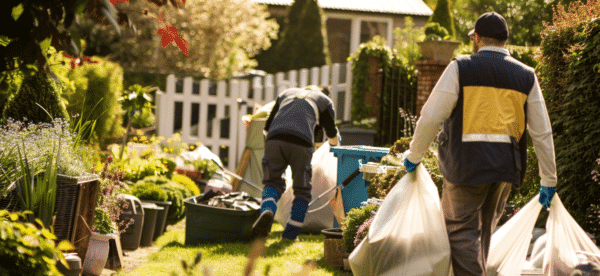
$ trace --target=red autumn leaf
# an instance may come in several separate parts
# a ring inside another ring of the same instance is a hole
[[[129,4],[129,0],[110,0],[110,1],[113,5],[114,6],[116,7],[116,3],[119,2],[127,2],[125,3]]]
[[[178,29],[173,26],[169,26],[162,18],[158,18],[158,20],[164,23],[166,27],[160,28],[157,32],[157,34],[162,35],[161,43],[164,48],[172,42],[174,42],[185,55],[188,55],[187,43],[178,33]]]

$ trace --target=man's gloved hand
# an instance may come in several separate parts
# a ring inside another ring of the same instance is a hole
[[[341,135],[340,135],[338,131],[337,137],[338,141],[338,145],[341,145],[342,139]]]
[[[404,165],[407,171],[407,172],[411,173],[410,172],[414,171],[414,170],[418,164],[419,163],[415,164],[408,160],[408,158],[405,158],[404,161]]]
[[[555,193],[556,190],[555,187],[551,187],[541,186],[539,191],[540,195],[539,198],[540,205],[541,203],[544,207],[549,208],[553,197]]]

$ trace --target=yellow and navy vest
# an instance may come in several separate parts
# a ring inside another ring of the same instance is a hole
[[[526,102],[535,80],[535,74],[532,68],[525,65],[504,53],[492,51],[480,51],[473,55],[457,57],[459,77],[459,97],[455,108],[448,119],[444,122],[443,129],[439,136],[439,155],[440,171],[447,180],[456,185],[474,185],[486,183],[508,182],[520,187],[526,170],[526,152],[527,148],[526,129]]]

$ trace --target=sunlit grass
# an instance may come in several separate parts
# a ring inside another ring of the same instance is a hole
[[[204,244],[197,246],[185,246],[185,229],[167,231],[155,243],[161,250],[148,256],[145,264],[126,274],[117,274],[131,276],[170,275],[174,272],[178,275],[183,275],[181,260],[192,263],[199,250],[202,254],[202,259],[192,275],[203,275],[203,270],[209,270],[214,275],[242,275],[247,262],[247,256],[251,246],[250,242]],[[265,270],[269,267],[268,275],[290,275],[292,271],[299,269],[306,261],[317,261],[317,268],[309,275],[344,275],[339,268],[326,265],[323,261],[323,235],[315,235],[301,234],[296,242],[282,241],[280,237],[283,230],[281,225],[275,222],[273,230],[266,240],[264,255],[256,262],[253,275],[265,275]]]

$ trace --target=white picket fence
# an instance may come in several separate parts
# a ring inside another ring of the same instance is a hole
[[[172,75],[167,76],[166,91],[158,91],[156,98],[157,135],[168,138],[177,133],[181,133],[181,140],[189,144],[201,142],[221,158],[229,170],[235,171],[246,142],[246,130],[241,117],[246,114],[251,114],[255,104],[263,105],[276,99],[278,94],[291,87],[301,87],[309,85],[329,86],[336,113],[336,120],[347,121],[351,120],[351,86],[352,80],[351,63],[290,71],[247,78],[234,78],[216,83],[212,83],[208,80],[196,81],[189,77],[178,79]]]

